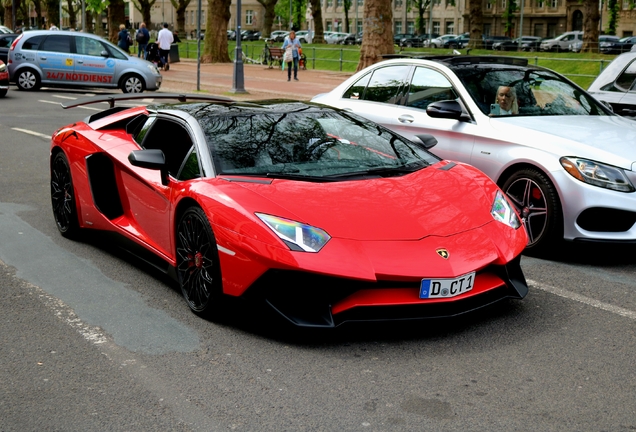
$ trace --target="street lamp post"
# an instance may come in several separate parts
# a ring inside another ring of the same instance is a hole
[[[242,57],[241,38],[241,24],[242,20],[241,11],[241,0],[237,0],[236,38],[235,58],[233,76],[233,87],[231,90],[232,93],[247,93],[244,87],[244,73]]]

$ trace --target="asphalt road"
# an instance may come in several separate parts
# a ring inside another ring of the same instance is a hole
[[[201,320],[189,311],[175,285],[93,234],[76,243],[58,235],[50,208],[48,155],[50,135],[58,128],[97,111],[89,109],[61,110],[59,102],[86,95],[82,92],[59,91],[19,92],[12,89],[0,103],[0,431],[178,430],[303,431],[392,431],[415,430],[446,431],[627,431],[636,429],[636,249],[632,247],[566,246],[553,261],[524,257],[521,264],[530,283],[530,293],[524,301],[511,302],[459,319],[415,323],[348,326],[331,332],[295,332],[256,310],[246,310],[237,305],[231,309],[231,318],[219,323]]]

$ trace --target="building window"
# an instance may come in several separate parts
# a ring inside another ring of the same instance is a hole
[[[333,0],[327,0],[327,8],[332,8],[333,6]]]
[[[541,24],[535,24],[534,31],[534,36],[541,37],[545,36],[544,35],[544,30],[542,22]]]
[[[622,9],[625,10],[629,10],[630,8],[630,1],[628,0],[623,0],[622,5]]]
[[[438,21],[433,21],[433,33],[438,34],[440,34],[440,22]]]
[[[363,22],[362,20],[358,20],[357,23],[357,32],[359,33],[363,31]]]
[[[395,0],[394,3],[394,8],[401,8],[403,4],[402,0]]]
[[[454,22],[446,22],[446,34],[454,34]]]
[[[394,24],[394,34],[398,34],[402,33],[402,21],[395,21]]]
[[[550,0],[550,7],[553,8],[557,8],[558,6],[558,0]]]
[[[488,23],[483,25],[483,35],[486,36],[490,36],[491,34],[491,24]]]
[[[490,10],[492,9],[492,5],[491,1],[487,0],[486,1],[486,10]]]
[[[506,8],[506,0],[502,0],[502,4],[501,6],[504,11]]]
[[[415,26],[414,21],[408,21],[407,24],[407,33],[412,34],[416,33],[415,32]]]
[[[247,25],[252,25],[253,21],[253,10],[246,10],[246,14],[245,23]]]
[[[543,9],[544,7],[544,1],[542,0],[537,0],[537,8],[539,9]]]
[[[343,0],[337,0],[337,7],[343,7]]]

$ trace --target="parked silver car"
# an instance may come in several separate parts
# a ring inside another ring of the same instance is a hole
[[[636,122],[618,116],[577,85],[551,70],[528,64],[527,59],[504,57],[453,56],[433,59],[398,58],[377,63],[357,73],[330,92],[314,97],[313,101],[352,111],[414,140],[423,134],[432,134],[439,142],[431,151],[443,158],[472,164],[494,179],[516,206],[529,235],[528,250],[549,250],[553,243],[563,238],[574,241],[636,242]]]
[[[541,41],[540,50],[543,51],[568,51],[571,44],[575,43],[577,41],[582,41],[583,35],[583,31],[570,31],[572,32],[567,32],[555,38],[551,39],[545,39]]]
[[[139,93],[145,90],[158,90],[163,79],[156,66],[151,62],[129,55],[113,44],[98,36],[86,33],[50,30],[23,32],[13,43],[9,51],[9,69],[11,80],[22,90],[36,90],[43,86],[120,88],[124,93]]]
[[[627,52],[616,57],[601,73],[592,83],[588,90],[594,97],[610,105],[615,113],[629,118],[636,119],[636,52]]]

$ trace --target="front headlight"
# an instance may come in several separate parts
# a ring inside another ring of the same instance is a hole
[[[521,226],[521,222],[518,217],[516,213],[510,204],[501,191],[497,191],[491,210],[491,214],[494,219],[511,227],[517,229]]]
[[[573,157],[562,157],[560,160],[561,164],[568,173],[580,181],[596,186],[623,192],[633,192],[636,190],[627,177],[622,169],[590,160]]]
[[[6,65],[3,63],[1,63],[0,66],[0,72],[5,72],[6,70]]]
[[[151,71],[154,75],[160,75],[160,73],[158,69],[155,64],[151,63],[152,64],[147,64],[147,66]]]
[[[320,251],[331,238],[324,230],[315,227],[291,220],[260,213],[255,213],[290,249],[295,251],[314,252]]]

